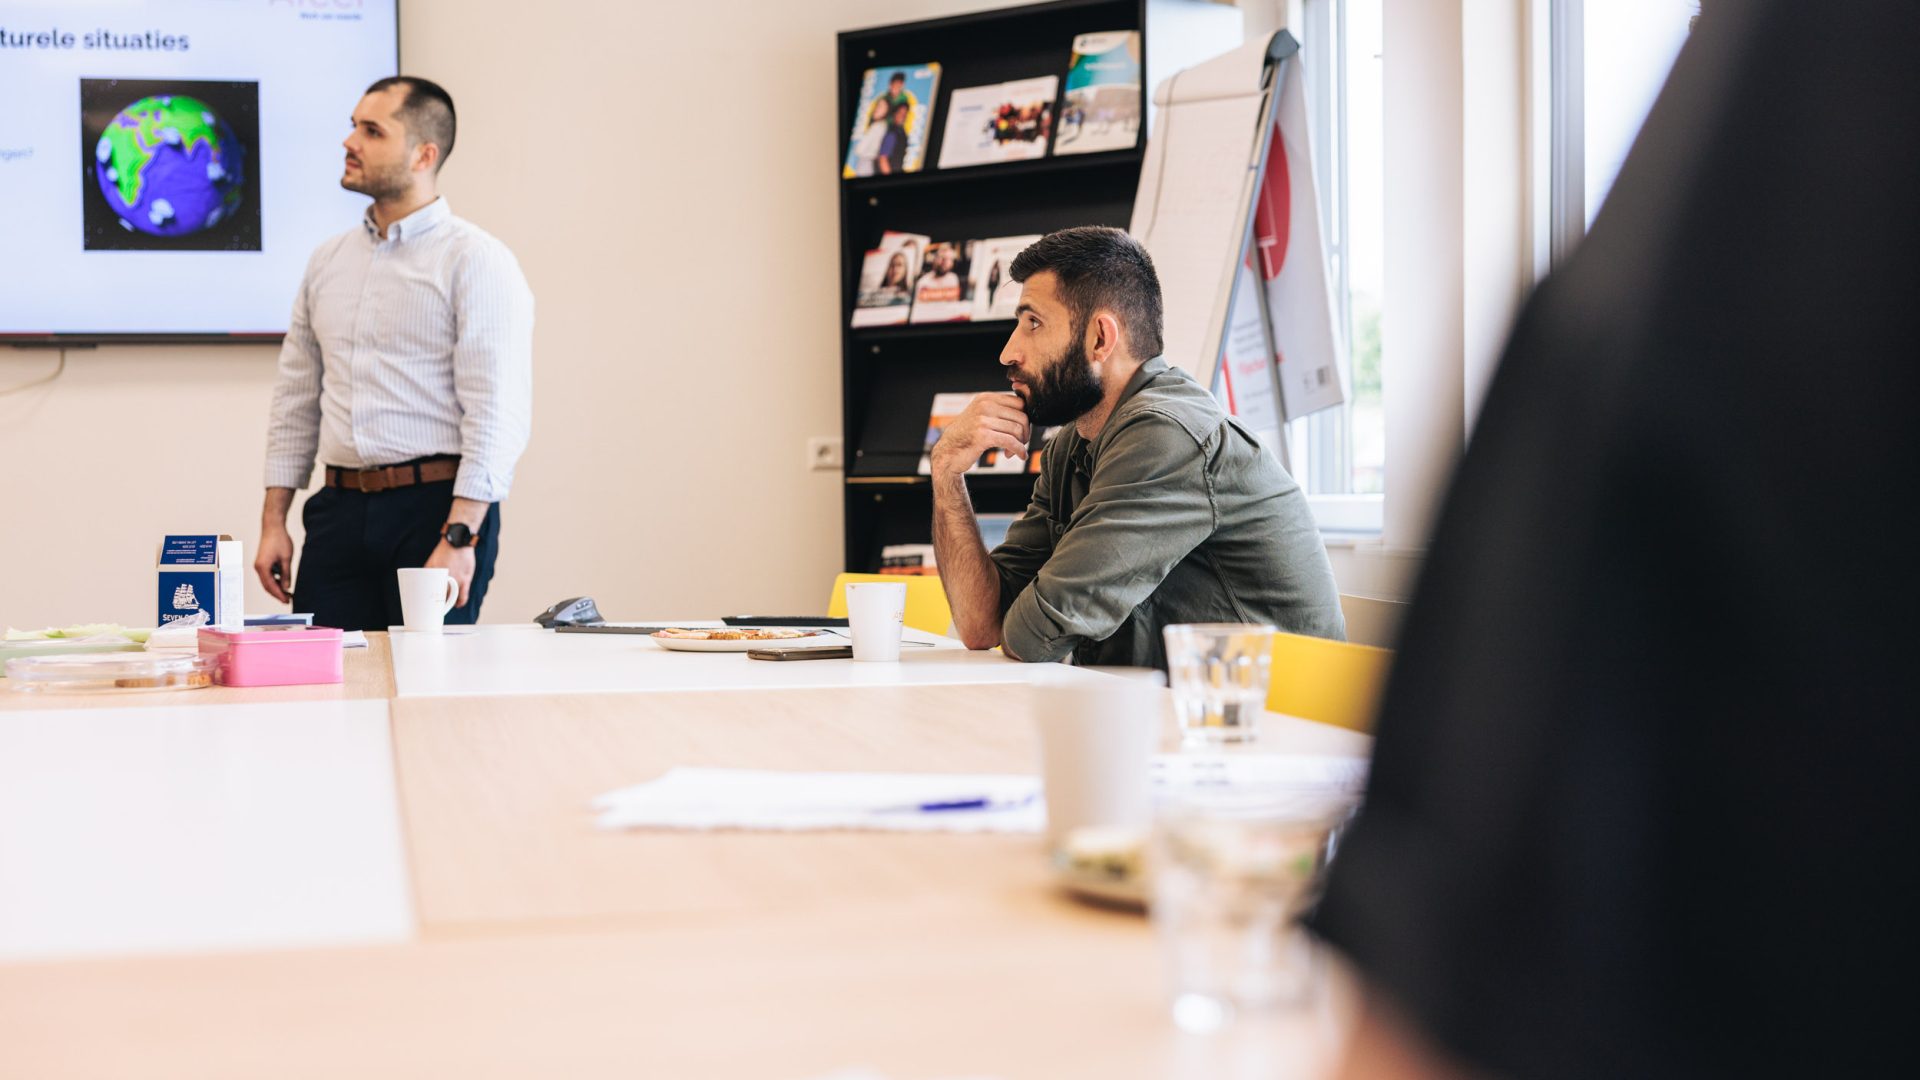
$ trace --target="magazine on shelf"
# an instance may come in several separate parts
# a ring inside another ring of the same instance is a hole
[[[881,574],[910,576],[923,575],[931,576],[939,574],[934,546],[929,543],[883,545],[881,553],[881,564],[879,570]]]
[[[1012,280],[1010,270],[1013,259],[1028,246],[1040,238],[1039,234],[986,239],[977,242],[973,250],[972,319],[978,321],[1014,318],[1021,291],[1021,284]]]
[[[1042,461],[1046,448],[1057,434],[1063,429],[1064,425],[1052,425],[1046,427],[1042,430],[1037,444],[1031,452],[1026,471],[1037,475],[1042,469]]]
[[[976,241],[938,241],[927,247],[920,274],[915,281],[913,306],[910,321],[914,323],[965,322],[973,316],[973,285],[970,275],[970,260]]]
[[[963,412],[978,393],[997,393],[1003,391],[978,391],[974,392],[953,392],[936,394],[931,407],[927,430],[917,471],[919,475],[932,475],[930,453],[947,426]],[[968,474],[985,473],[1021,473],[1026,465],[1024,461],[996,450],[989,450],[982,454],[980,460],[967,470]]]
[[[1136,31],[1111,31],[1076,35],[1054,149],[1056,156],[1134,148],[1140,133],[1142,94],[1140,34]]]
[[[888,231],[884,233],[879,246],[867,252],[863,263],[850,325],[856,328],[905,324],[909,321],[914,283],[918,277],[928,238],[923,235]]]
[[[939,167],[945,169],[1045,157],[1052,129],[1058,77],[1050,75],[996,84],[955,89],[950,99]]]
[[[864,71],[859,98],[850,129],[848,152],[843,168],[843,179],[917,172],[922,168],[941,68],[938,62],[914,65],[874,68]]]

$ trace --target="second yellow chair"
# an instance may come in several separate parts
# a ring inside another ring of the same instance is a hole
[[[1368,733],[1372,729],[1375,712],[1394,654],[1390,649],[1287,633],[1278,633],[1272,646],[1268,710]]]
[[[926,575],[895,575],[840,573],[833,583],[827,614],[833,618],[841,618],[847,615],[846,584],[861,582],[904,582],[907,586],[905,624],[909,627],[938,635],[947,635],[952,623],[952,614],[940,578]]]

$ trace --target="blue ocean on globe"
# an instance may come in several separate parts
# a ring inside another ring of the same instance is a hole
[[[117,113],[95,145],[95,173],[100,189],[124,228],[159,237],[180,237],[208,229],[231,217],[242,203],[246,150],[229,124],[201,100],[185,95],[156,95],[140,99]]]

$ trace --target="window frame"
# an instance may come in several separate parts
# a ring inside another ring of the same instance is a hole
[[[1545,229],[1548,237],[1548,269],[1561,265],[1587,231],[1585,201],[1584,0],[1534,0],[1534,19],[1545,27],[1547,144],[1546,178],[1547,198]]]
[[[1348,348],[1344,350],[1339,369],[1347,395],[1346,404],[1287,423],[1285,436],[1291,460],[1305,465],[1302,486],[1309,492],[1307,500],[1323,535],[1351,538],[1377,536],[1383,528],[1385,495],[1352,493],[1352,452],[1350,414],[1354,389],[1352,342],[1353,331],[1349,257],[1350,221],[1348,138],[1347,0],[1302,0],[1300,35],[1308,99],[1309,137],[1314,149],[1315,174],[1339,331]]]

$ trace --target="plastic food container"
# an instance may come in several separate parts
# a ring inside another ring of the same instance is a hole
[[[221,685],[239,687],[342,683],[343,679],[343,633],[340,629],[289,626],[248,628],[241,630],[201,629],[198,635],[200,657],[213,663],[213,679]]]
[[[213,665],[208,658],[190,654],[110,653],[18,658],[6,662],[7,686],[17,692],[119,693],[196,689],[211,685]]]

